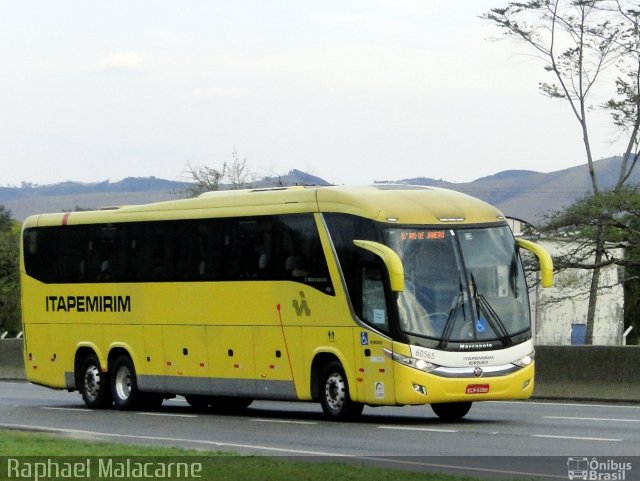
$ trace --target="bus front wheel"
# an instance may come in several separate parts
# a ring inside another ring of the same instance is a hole
[[[328,418],[332,420],[342,421],[349,420],[356,418],[362,413],[363,408],[363,404],[352,401],[350,395],[347,379],[343,369],[340,363],[335,361],[328,364],[323,371],[321,379],[320,392],[320,400],[323,411]]]
[[[456,421],[462,419],[470,410],[472,402],[451,402],[449,403],[443,403],[431,404],[431,407],[435,414],[441,419],[445,421]]]
[[[141,400],[142,396],[137,387],[137,379],[135,370],[132,360],[126,355],[120,355],[114,362],[111,369],[111,391],[115,408],[122,410],[132,410],[138,407]]]
[[[89,408],[101,409],[109,407],[112,403],[109,381],[109,376],[107,372],[102,372],[98,358],[94,354],[90,354],[84,360],[81,365],[77,386],[80,391],[83,400]]]

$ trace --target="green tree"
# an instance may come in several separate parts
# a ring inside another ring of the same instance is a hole
[[[221,180],[222,180],[225,174],[225,163],[221,171],[207,166],[193,166],[187,162],[186,174],[190,177],[191,183],[186,189],[185,193],[187,197],[196,197],[205,192],[216,191],[220,189]]]
[[[633,327],[628,342],[636,344],[640,333],[640,186],[623,186],[616,189],[584,197],[566,209],[553,215],[544,228],[545,232],[552,235],[562,235],[563,239],[571,239],[574,248],[565,254],[554,259],[555,267],[559,270],[571,268],[584,269],[600,269],[614,264],[619,267],[619,281],[624,283],[625,299],[625,327]],[[602,249],[598,264],[593,263],[594,252],[587,247],[593,245],[593,239],[598,235],[602,235],[603,240]],[[624,256],[616,257],[619,248],[623,248]]]
[[[188,197],[194,197],[206,192],[221,190],[223,187],[234,190],[246,188],[250,188],[255,181],[255,176],[251,171],[248,165],[246,157],[241,159],[234,145],[231,162],[223,162],[221,169],[204,166],[195,167],[187,163],[186,173],[192,182],[190,186],[185,190]]]
[[[4,206],[0,206],[0,330],[16,331],[20,330],[20,297],[19,274],[19,224],[12,219],[10,211],[5,210]]]
[[[551,98],[565,100],[579,125],[594,199],[598,199],[601,190],[594,166],[594,157],[590,125],[592,106],[597,105],[609,111],[619,136],[626,139],[626,146],[614,191],[622,189],[636,165],[639,153],[640,101],[640,5],[629,0],[529,0],[508,2],[504,8],[493,8],[481,17],[500,27],[508,38],[517,39],[542,60],[543,69],[552,77],[540,83],[541,92]],[[592,344],[595,311],[606,238],[605,226],[596,225],[592,233],[594,261],[588,268],[592,270],[587,318],[587,343]]]
[[[235,145],[232,154],[232,159],[230,163],[225,163],[226,171],[226,177],[231,189],[238,189],[249,188],[255,183],[255,176],[251,171],[248,165],[246,157],[241,159],[238,154]]]

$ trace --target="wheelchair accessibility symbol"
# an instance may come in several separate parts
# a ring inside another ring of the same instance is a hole
[[[361,332],[361,345],[367,345],[369,344],[368,337],[368,333],[366,332]]]
[[[480,333],[486,332],[487,328],[486,320],[485,320],[481,318],[476,321],[476,331]]]

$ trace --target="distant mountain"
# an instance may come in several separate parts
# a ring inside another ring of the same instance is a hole
[[[444,180],[423,177],[388,181],[375,181],[413,184],[452,189],[477,197],[496,206],[506,215],[535,223],[543,222],[546,215],[570,205],[576,200],[590,193],[591,185],[586,164],[550,173],[544,173],[527,170],[507,170],[466,183],[452,183]],[[71,181],[43,186],[24,183],[21,187],[0,187],[0,203],[12,212],[14,218],[21,220],[32,214],[47,212],[59,212],[83,208],[96,208],[111,206],[149,203],[185,197],[189,183],[159,179],[154,177],[142,178],[129,177],[118,182],[79,183]],[[267,187],[297,185],[330,185],[325,180],[295,169],[285,175],[262,178],[253,187]],[[601,188],[605,189],[613,186],[617,180],[621,158],[613,157],[595,162],[595,167]],[[640,172],[635,172],[628,183],[640,184]]]
[[[325,180],[307,173],[294,169],[288,172],[288,174],[281,176],[266,177],[256,183],[257,187],[283,186],[304,185],[310,186],[313,185],[321,186],[330,184]]]
[[[130,177],[116,182],[104,181],[92,183],[85,183],[70,181],[47,185],[36,185],[24,182],[21,187],[0,187],[0,204],[11,211],[13,217],[21,221],[30,215],[48,212],[60,212],[78,209],[94,209],[113,206],[151,203],[186,197],[190,182],[165,180],[154,177]],[[266,187],[292,185],[329,185],[324,180],[295,169],[285,175],[276,177],[267,177],[255,183],[252,187]]]
[[[507,170],[466,183],[454,183],[426,178],[403,179],[398,182],[441,187],[462,192],[479,198],[498,207],[506,215],[526,220],[535,224],[543,222],[546,216],[567,206],[591,192],[591,182],[586,164],[548,173],[544,173],[526,170]],[[622,158],[617,156],[596,161],[594,165],[600,188],[605,189],[615,186],[618,176]],[[636,169],[627,183],[631,184],[640,184],[640,171]]]
[[[147,178],[127,178],[115,183],[107,181],[92,183],[85,183],[70,181],[48,185],[36,185],[25,183],[20,187],[0,187],[0,203],[10,210],[14,218],[18,220],[23,220],[30,215],[40,213],[69,211],[77,208],[86,209],[94,209],[108,206],[134,204],[162,201],[181,197],[188,184],[183,182],[177,182],[151,177]]]
[[[0,202],[10,199],[49,196],[81,195],[90,194],[124,192],[137,192],[172,191],[184,190],[188,184],[184,182],[178,182],[155,178],[156,177],[140,178],[136,178],[130,177],[114,183],[107,181],[92,183],[85,183],[70,181],[55,184],[45,185],[36,185],[28,183],[23,183],[22,187],[0,187]]]

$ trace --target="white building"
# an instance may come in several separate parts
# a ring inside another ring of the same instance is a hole
[[[536,285],[531,288],[531,306],[534,342],[539,345],[557,345],[584,344],[592,270],[571,268],[555,274],[553,288],[544,289]],[[613,264],[601,269],[598,298],[596,306],[593,341],[593,345],[620,345],[625,343],[624,330],[624,292],[620,277],[621,273],[619,266]],[[579,247],[574,241],[561,239],[547,240],[536,239],[537,243],[544,247],[554,258],[575,250]],[[517,237],[523,235],[524,222],[510,218],[511,227]],[[612,257],[623,258],[624,252],[620,247],[606,250]]]

